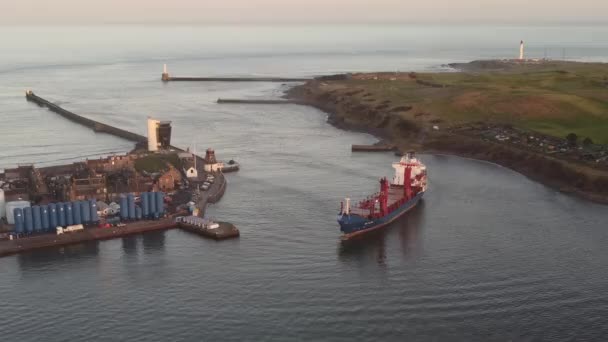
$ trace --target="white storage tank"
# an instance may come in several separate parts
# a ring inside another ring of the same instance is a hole
[[[3,189],[0,189],[0,218],[5,217],[6,217],[6,213],[5,208],[6,210],[5,194]]]
[[[14,209],[19,208],[24,209],[22,208],[30,207],[31,205],[29,201],[12,201],[7,203],[6,204],[6,216],[8,224],[15,224],[14,213]]]

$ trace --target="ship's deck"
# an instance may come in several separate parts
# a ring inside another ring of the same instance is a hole
[[[390,206],[404,197],[404,191],[403,187],[393,187],[389,187],[387,206]],[[351,209],[351,214],[354,214],[365,217],[369,215],[370,211],[367,209],[363,209],[359,208],[357,203]],[[376,204],[375,213],[378,213],[380,210],[379,204]]]

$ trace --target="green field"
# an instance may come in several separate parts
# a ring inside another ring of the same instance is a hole
[[[144,157],[138,158],[135,162],[135,169],[139,172],[157,173],[168,170],[170,165],[171,165],[178,169],[182,168],[181,162],[178,156],[174,153],[169,154],[150,154]]]
[[[553,62],[536,65],[519,66],[505,70],[468,70],[464,72],[444,73],[425,73],[416,75],[416,79],[447,86],[442,88],[437,88],[418,84],[415,79],[401,78],[397,80],[380,79],[376,80],[353,80],[345,81],[350,87],[354,86],[365,91],[355,95],[370,103],[389,103],[392,108],[405,105],[413,106],[412,110],[400,114],[412,119],[422,114],[450,124],[457,123],[481,121],[497,123],[507,123],[516,126],[563,138],[570,133],[576,133],[580,138],[590,137],[595,143],[608,144],[608,65],[565,62]]]

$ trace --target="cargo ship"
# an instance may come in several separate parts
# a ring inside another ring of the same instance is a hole
[[[360,202],[351,209],[351,200],[347,197],[341,204],[341,209],[338,217],[338,221],[342,234],[342,240],[347,240],[384,227],[400,217],[418,204],[427,189],[427,177],[426,166],[416,158],[414,152],[409,152],[391,166],[395,169],[395,175],[390,185],[386,178],[380,179],[380,192],[375,194]]]

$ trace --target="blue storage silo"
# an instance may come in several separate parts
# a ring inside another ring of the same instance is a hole
[[[54,203],[52,203],[48,205],[49,215],[49,226],[50,226],[49,230],[52,231],[58,226],[58,218],[57,205]]]
[[[129,208],[128,212],[130,221],[131,220],[135,220],[136,219],[135,204],[135,198],[133,194],[131,193],[127,195],[128,208]]]
[[[73,225],[74,223],[73,211],[73,207],[71,202],[66,202],[65,205],[65,210],[66,226]]]
[[[148,192],[144,192],[142,193],[141,194],[141,200],[142,214],[144,218],[148,218],[150,214],[149,194]]]
[[[91,222],[95,223],[99,222],[99,217],[97,211],[97,201],[94,199],[93,199],[89,201],[90,210],[91,218]]]
[[[136,220],[141,220],[143,215],[143,211],[141,207],[137,206],[135,208],[135,216]]]
[[[16,208],[13,210],[14,214],[15,224],[15,228],[14,230],[16,234],[24,234],[25,232],[24,222],[23,209],[19,208]]]
[[[148,194],[149,200],[149,204],[150,216],[153,217],[153,214],[157,212],[156,206],[155,193],[156,192],[151,192],[149,193]]]
[[[61,203],[57,203],[57,210],[58,226],[60,226],[64,227],[67,225],[66,220],[66,216],[65,203],[59,202]]]
[[[32,208],[30,207],[25,207],[27,208],[23,208],[24,224],[24,228],[26,233],[29,234],[33,233],[34,229],[33,220]]]
[[[39,206],[32,206],[33,224],[34,231],[38,233],[42,231],[42,230],[41,207]]]
[[[156,192],[155,195],[156,206],[156,210],[162,217],[164,214],[164,193],[162,192]]]
[[[73,224],[76,225],[82,224],[82,214],[80,201],[74,201],[72,204],[73,220]]]
[[[91,217],[90,202],[87,200],[80,202],[81,208],[82,220],[84,224],[89,224],[91,221]]]
[[[125,220],[128,219],[129,215],[128,208],[128,201],[126,196],[122,195],[121,194],[120,201],[120,215],[121,219]]]
[[[41,206],[41,214],[42,230],[46,232],[50,231],[50,222],[48,205],[45,205]]]

